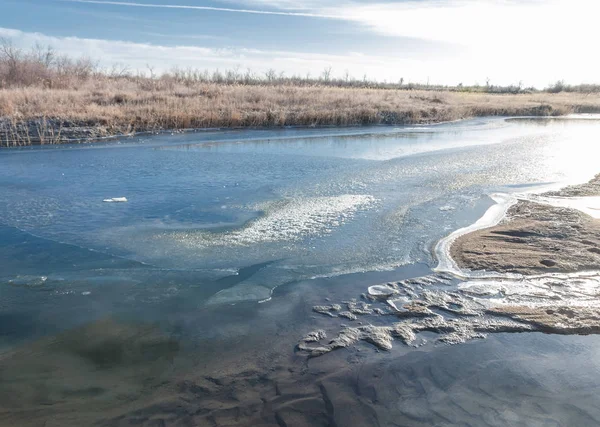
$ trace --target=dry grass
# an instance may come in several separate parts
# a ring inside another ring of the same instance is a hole
[[[285,85],[244,85],[192,82],[181,82],[171,79],[97,77],[83,81],[77,88],[58,89],[35,86],[0,89],[0,146],[26,145],[40,143],[57,143],[76,138],[87,139],[134,132],[198,128],[240,127],[315,126],[335,125],[339,126],[385,124],[410,124],[448,121],[478,116],[557,115],[580,112],[600,112],[600,94],[557,93],[497,94],[331,87],[320,85],[310,87]]]
[[[35,46],[29,51],[18,48],[9,40],[0,39],[0,146],[47,144],[96,139],[106,136],[129,134],[135,132],[199,128],[254,127],[398,124],[412,124],[448,121],[478,116],[559,115],[577,112],[600,112],[600,86],[568,86],[561,81],[545,92],[519,86],[499,87],[492,86],[450,87],[379,82],[332,78],[330,68],[319,78],[286,77],[271,70],[262,77],[251,72],[227,71],[223,73],[194,70],[176,70],[157,76],[132,75],[127,69],[100,70],[94,61],[85,58],[75,59],[58,55],[49,47]]]

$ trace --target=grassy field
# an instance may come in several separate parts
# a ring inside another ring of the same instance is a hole
[[[293,77],[285,78],[273,72],[262,77],[234,72],[218,73],[181,72],[175,71],[161,75],[133,75],[123,70],[99,71],[91,61],[58,57],[49,49],[38,48],[28,52],[17,50],[7,43],[0,44],[0,147],[93,140],[109,136],[146,132],[203,128],[306,126],[342,126],[391,124],[418,124],[448,121],[481,116],[555,116],[573,113],[600,113],[600,93],[593,87],[586,92],[572,89],[581,87],[555,86],[544,91],[514,87],[426,87],[402,83],[392,84],[331,78],[327,75],[311,80]]]
[[[103,79],[99,81],[88,81],[82,87],[67,89],[54,89],[34,87],[0,89],[0,145],[9,146],[65,142],[72,139],[91,139],[113,135],[145,131],[175,130],[195,128],[254,127],[398,124],[417,124],[447,121],[479,116],[503,116],[526,115],[544,116],[574,113],[600,112],[600,94],[557,93],[503,94],[328,87],[324,86],[300,87],[285,85],[231,85],[212,83],[184,84],[122,79]]]

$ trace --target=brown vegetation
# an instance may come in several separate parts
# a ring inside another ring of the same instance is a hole
[[[559,92],[555,93],[516,89],[508,89],[503,93],[496,88],[435,88],[398,83],[394,85],[348,79],[332,79],[328,73],[315,79],[282,76],[270,71],[261,78],[249,72],[203,72],[175,70],[157,77],[154,73],[133,75],[123,68],[101,71],[92,61],[85,59],[74,60],[56,55],[52,49],[37,47],[30,52],[21,51],[5,40],[0,46],[0,146],[10,146],[57,143],[138,132],[197,128],[355,125],[431,123],[480,116],[506,116],[525,115],[544,116],[583,112],[600,112],[600,93]]]

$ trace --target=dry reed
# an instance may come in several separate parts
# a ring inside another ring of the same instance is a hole
[[[90,60],[75,60],[56,56],[51,50],[38,47],[28,53],[18,50],[6,41],[0,44],[0,146],[62,143],[72,141],[92,140],[108,136],[130,134],[134,132],[207,128],[305,126],[345,126],[391,124],[418,124],[448,121],[481,116],[545,116],[600,112],[600,93],[559,90],[544,91],[516,88],[467,88],[415,89],[401,82],[394,86],[365,81],[339,80],[328,78],[307,79],[276,77],[275,72],[262,78],[234,72],[214,73],[175,70],[161,76],[133,76],[123,69],[100,72]]]

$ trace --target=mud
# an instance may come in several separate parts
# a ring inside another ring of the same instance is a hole
[[[535,274],[551,272],[572,272],[600,268],[600,222],[574,209],[560,208],[527,201],[521,201],[509,209],[506,220],[494,227],[481,230],[459,237],[451,247],[451,256],[461,269],[506,273]]]
[[[489,312],[511,317],[516,320],[529,323],[539,330],[543,332],[559,334],[595,334],[600,333],[600,307],[579,307],[559,306],[547,306],[530,307],[524,306],[511,306],[492,308]]]

